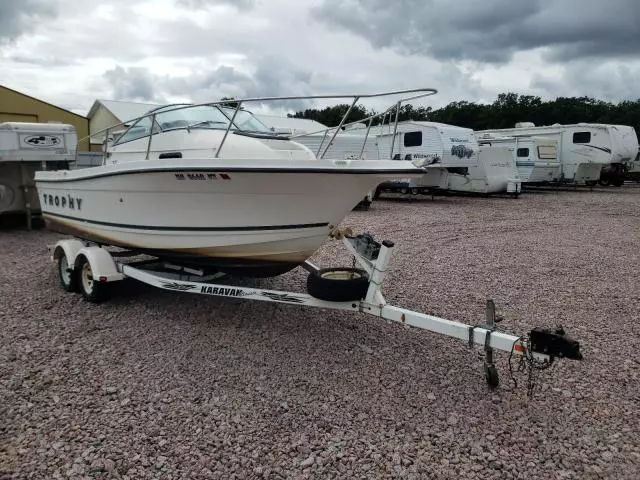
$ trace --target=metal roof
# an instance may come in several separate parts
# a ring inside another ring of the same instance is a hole
[[[94,103],[87,115],[90,119],[100,104],[102,105],[114,115],[121,123],[144,115],[149,111],[163,105],[156,104],[133,102],[106,100],[97,99]]]

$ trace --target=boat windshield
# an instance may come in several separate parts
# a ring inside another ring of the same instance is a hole
[[[216,129],[227,130],[235,109],[231,108],[205,105],[181,108],[177,109],[175,105],[160,108],[154,111],[155,117],[155,122],[152,129],[150,116],[146,116],[138,121],[117,140],[115,144],[120,144],[148,136],[151,132],[156,133],[179,129],[193,128]],[[274,134],[249,111],[239,110],[230,130],[239,130],[254,133]]]
[[[176,107],[165,107],[169,111],[163,112],[162,108],[156,111],[156,121],[162,131],[184,128],[194,128],[227,129],[235,110],[234,108],[210,106],[201,106],[189,107],[177,110],[169,110]],[[253,114],[245,110],[239,110],[233,123],[231,130],[240,130],[248,132],[265,133],[272,133],[268,128],[253,116]]]
[[[244,110],[239,110],[234,120],[234,125],[238,127],[241,130],[249,132],[274,134],[271,130],[256,118],[251,112]],[[223,107],[222,109],[229,118],[232,118],[235,110],[234,108]]]
[[[202,128],[225,129],[229,126],[229,119],[223,114],[219,108],[211,106],[202,106],[188,107],[176,110],[174,105],[155,110],[155,120],[162,131],[185,128]]]

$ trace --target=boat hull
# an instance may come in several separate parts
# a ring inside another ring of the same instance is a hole
[[[260,171],[253,169],[220,170],[213,168],[138,170],[131,167],[122,171],[101,167],[70,172],[43,172],[36,180],[44,219],[49,229],[99,243],[139,251],[187,265],[213,267],[224,272],[247,276],[274,276],[295,268],[312,255],[326,239],[328,234],[361,199],[365,193],[396,173],[362,169],[319,172],[313,169]]]

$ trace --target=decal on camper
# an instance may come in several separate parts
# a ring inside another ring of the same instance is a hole
[[[451,155],[456,156],[462,159],[463,157],[469,158],[473,155],[474,151],[470,148],[465,145],[452,145],[451,150]]]
[[[22,141],[26,144],[31,147],[50,147],[58,145],[61,143],[61,138],[57,136],[49,135],[32,135],[23,137]]]

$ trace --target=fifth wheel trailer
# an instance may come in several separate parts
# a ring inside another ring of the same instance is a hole
[[[530,122],[522,122],[516,124],[515,128],[482,130],[476,133],[480,136],[487,134],[520,137],[542,136],[558,140],[558,153],[561,163],[561,183],[585,184],[592,186],[596,185],[600,179],[603,171],[612,179],[611,183],[615,185],[621,185],[624,179],[624,173],[628,169],[627,165],[634,160],[638,151],[638,138],[633,127],[622,125],[580,123],[568,125],[555,124],[548,126],[536,126]]]
[[[77,137],[75,128],[70,124],[49,123],[5,122],[0,124],[0,215],[7,214],[23,213],[27,215],[27,223],[30,229],[32,213],[40,213],[40,203],[34,183],[34,175],[37,170],[58,169],[68,169],[69,163],[75,160]]]
[[[393,159],[410,159],[421,164],[428,171],[423,177],[380,185],[381,190],[399,191],[401,193],[428,193],[445,191],[480,194],[486,194],[507,192],[516,196],[521,190],[515,162],[504,148],[480,148],[472,129],[434,122],[418,121],[401,122],[395,135],[387,129],[377,135],[377,144],[380,155],[390,150],[393,144]]]

